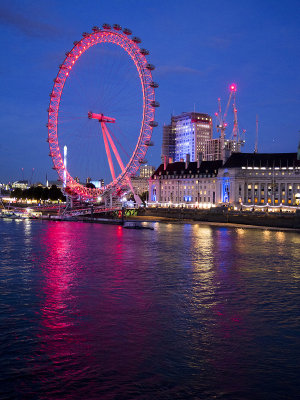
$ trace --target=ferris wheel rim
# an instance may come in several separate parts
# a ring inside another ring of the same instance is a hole
[[[155,95],[151,72],[154,68],[146,59],[144,49],[140,49],[138,45],[140,41],[135,37],[131,38],[125,33],[116,30],[103,28],[95,30],[91,34],[84,33],[83,38],[79,41],[74,43],[72,50],[66,53],[66,57],[60,66],[50,94],[50,101],[48,111],[48,138],[50,153],[53,163],[53,167],[57,172],[61,181],[67,181],[67,188],[71,194],[86,198],[95,199],[107,192],[114,193],[122,189],[130,177],[136,173],[147,152],[147,144],[151,139],[155,112],[155,108],[158,104],[155,100]],[[72,69],[80,57],[89,49],[95,45],[103,43],[112,43],[122,48],[128,55],[134,63],[139,76],[142,88],[143,103],[142,108],[142,119],[138,139],[131,157],[124,169],[112,182],[100,189],[94,189],[88,188],[76,182],[65,167],[58,141],[58,116],[60,107],[60,103],[65,84],[69,76]]]

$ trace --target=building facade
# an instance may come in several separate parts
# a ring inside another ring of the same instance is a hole
[[[211,139],[205,142],[204,146],[203,159],[207,161],[221,160],[224,162],[229,158],[232,153],[239,152],[241,151],[241,143],[235,140],[218,138],[216,139]]]
[[[174,206],[190,205],[194,207],[210,207],[219,205],[246,206],[300,206],[300,162],[297,158],[297,153],[233,153],[224,164],[220,161],[178,162],[160,165],[149,181],[149,202],[155,204]]]
[[[140,177],[143,178],[150,178],[155,171],[155,167],[150,165],[145,164],[140,166]]]
[[[219,171],[218,178],[218,190],[220,194],[220,202],[233,204],[258,205],[264,206],[268,205],[275,206],[285,205],[294,206],[298,205],[300,197],[300,160],[297,159],[297,153],[234,153],[225,163]]]
[[[197,155],[204,152],[204,146],[206,141],[212,138],[213,129],[212,122],[212,118],[207,114],[192,112],[187,113],[183,113],[177,116],[171,116],[171,125],[164,126],[163,131],[163,136],[162,155],[176,162],[185,160],[186,154],[190,154],[190,159],[192,162],[197,160]]]
[[[175,158],[175,130],[172,126],[172,124],[170,125],[164,125],[163,128],[162,150],[161,154],[162,158],[162,161],[166,156],[166,158],[174,160]]]
[[[131,177],[130,180],[135,193],[136,194],[140,195],[148,191],[149,187],[149,178],[143,177]]]
[[[166,164],[161,164],[149,181],[149,201],[155,203],[167,204],[177,206],[183,204],[192,204],[207,205],[216,204],[217,198],[217,180],[218,170],[222,165],[222,161],[203,161],[187,162],[177,162]]]
[[[19,180],[21,181],[16,181],[12,183],[12,188],[14,189],[19,188],[23,190],[29,188],[29,182],[26,180]]]

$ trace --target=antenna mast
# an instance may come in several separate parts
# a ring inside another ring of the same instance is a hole
[[[256,133],[255,146],[254,153],[257,153],[258,151],[258,115],[256,115]]]

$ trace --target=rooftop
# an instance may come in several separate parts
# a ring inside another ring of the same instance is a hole
[[[185,162],[179,162],[169,163],[164,170],[164,164],[161,164],[151,177],[162,175],[181,175],[179,174],[186,175],[191,174],[196,175],[194,174],[211,175],[217,175],[218,169],[222,167],[222,160],[216,161],[202,161],[198,169],[197,166],[197,162],[191,162],[188,164],[188,168],[185,168]]]
[[[278,167],[280,168],[285,167],[289,167],[300,166],[300,162],[297,158],[297,153],[233,153],[225,163],[223,168],[228,168],[251,167]]]

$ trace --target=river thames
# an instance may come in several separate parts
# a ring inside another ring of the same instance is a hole
[[[0,354],[0,399],[7,399],[280,399],[295,399],[299,392],[299,317],[300,233],[260,229],[231,228],[192,224],[154,224],[154,230],[124,229],[120,226],[70,222],[0,220],[0,305],[1,331]]]

